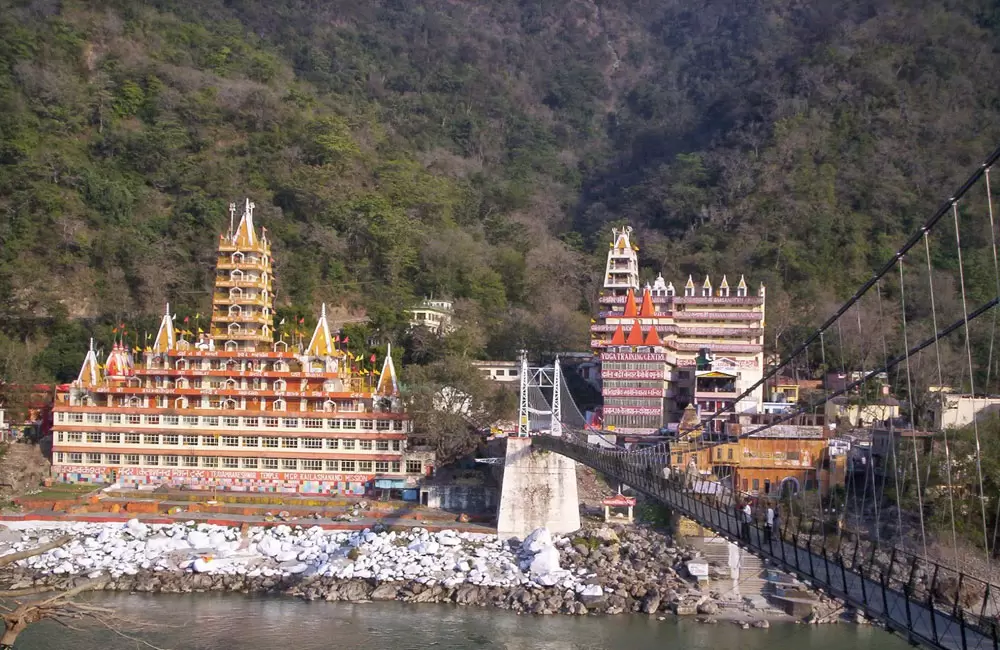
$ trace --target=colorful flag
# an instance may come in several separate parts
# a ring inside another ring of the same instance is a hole
[[[299,325],[304,324],[304,317],[303,317],[299,319]]]
[[[342,342],[346,344],[349,343],[349,336],[345,336]]]
[[[185,316],[183,320],[183,321],[185,324],[189,323],[189,317],[187,316]]]
[[[286,321],[283,317],[279,323],[279,326],[284,325]]]
[[[376,355],[374,354],[372,354],[370,358],[370,362],[373,363],[375,363],[376,359]]]

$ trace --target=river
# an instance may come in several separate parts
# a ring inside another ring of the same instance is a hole
[[[732,623],[705,625],[668,616],[663,622],[647,616],[586,617],[552,616],[545,617],[521,616],[505,611],[442,605],[391,603],[341,603],[311,602],[275,597],[246,597],[239,595],[116,595],[94,594],[89,602],[114,607],[120,615],[149,626],[137,635],[162,648],[177,650],[314,650],[338,648],[359,650],[598,650],[622,648],[629,650],[697,649],[786,650],[843,650],[902,650],[907,647],[899,638],[869,626],[776,624],[767,630],[743,630]],[[134,650],[140,646],[105,629],[70,630],[51,623],[42,623],[21,634],[17,650]]]

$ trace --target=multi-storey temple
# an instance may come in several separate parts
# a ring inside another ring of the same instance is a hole
[[[137,360],[123,343],[116,342],[102,364],[91,344],[77,380],[58,397],[54,412],[53,472],[61,481],[119,483],[124,487],[167,484],[199,489],[363,495],[375,488],[406,488],[430,469],[427,459],[407,459],[406,444],[410,423],[401,406],[391,353],[386,356],[376,382],[374,367],[365,374],[352,373],[351,361],[332,336],[324,308],[308,345],[288,342],[274,330],[272,257],[265,230],[258,236],[253,221],[253,204],[247,201],[241,220],[234,228],[235,205],[231,206],[230,231],[219,240],[210,332],[193,335],[177,328],[168,306],[154,340]]]
[[[764,286],[752,295],[743,277],[733,288],[724,275],[716,287],[707,276],[699,285],[689,276],[681,294],[660,276],[640,290],[636,249],[631,239],[631,227],[615,229],[608,255],[604,289],[599,300],[601,310],[592,327],[592,348],[600,355],[603,399],[603,426],[624,434],[652,434],[667,423],[678,422],[685,407],[693,404],[703,419],[725,406],[734,406],[737,412],[754,413],[761,411],[762,392],[759,388],[737,405],[732,402],[763,376]]]

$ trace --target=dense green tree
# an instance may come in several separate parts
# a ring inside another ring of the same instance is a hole
[[[0,330],[13,339],[51,346],[34,360],[40,371],[63,379],[81,354],[86,332],[52,332],[56,304],[67,306],[69,320],[108,321],[158,313],[166,300],[190,313],[207,312],[215,239],[228,225],[227,203],[251,195],[276,247],[279,307],[314,315],[321,301],[372,319],[364,347],[405,340],[405,308],[424,294],[470,302],[475,324],[441,341],[419,341],[412,358],[432,361],[446,355],[537,355],[585,347],[610,226],[627,220],[640,230],[642,277],[745,273],[754,287],[763,280],[779,306],[767,342],[783,350],[830,305],[850,294],[999,138],[1000,109],[991,89],[1000,64],[998,11],[990,0],[940,3],[876,0],[809,5],[783,0],[737,3],[709,0],[695,10],[682,0],[453,3],[443,0],[350,2],[182,0],[37,3],[0,0],[0,320]],[[965,276],[970,300],[988,299],[995,291],[988,229],[968,227]],[[952,247],[937,245],[931,254],[948,290],[954,287],[958,260]],[[962,204],[965,223],[980,224],[983,204]],[[927,298],[914,291],[913,319],[926,317]],[[992,330],[972,336],[988,360]],[[874,353],[857,346],[843,351],[853,360]]]

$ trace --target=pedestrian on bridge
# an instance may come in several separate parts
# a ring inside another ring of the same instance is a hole
[[[775,519],[775,511],[772,505],[768,505],[766,512],[765,529],[764,528],[765,538],[765,543],[770,545],[772,536],[772,532]]]
[[[751,539],[750,527],[752,519],[752,511],[750,501],[746,500],[742,509],[743,519],[743,525],[742,538],[749,543]]]

